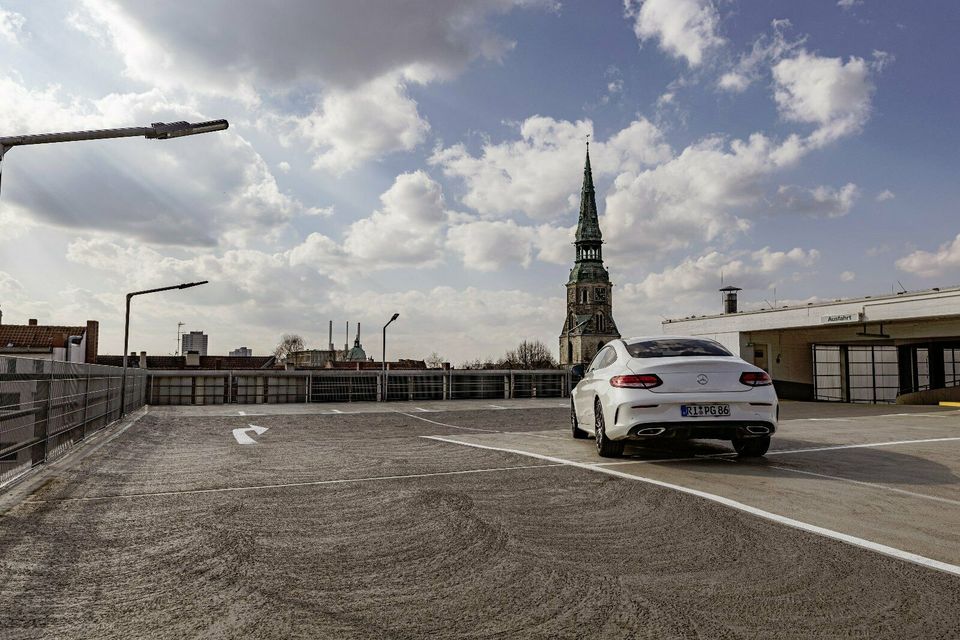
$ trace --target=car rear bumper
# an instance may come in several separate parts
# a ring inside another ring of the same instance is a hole
[[[767,421],[711,420],[707,421],[648,423],[637,424],[629,429],[623,438],[634,440],[665,439],[714,439],[731,440],[735,438],[748,438],[769,436],[776,432],[776,423]]]
[[[772,388],[767,387],[762,393],[752,392],[733,394],[705,394],[694,396],[687,395],[682,399],[648,393],[645,397],[622,397],[614,409],[613,415],[606,430],[610,439],[655,439],[666,438],[687,439],[691,438],[722,439],[761,437],[775,433],[778,419],[777,400]],[[684,417],[680,406],[700,403],[729,405],[730,414],[721,416]]]

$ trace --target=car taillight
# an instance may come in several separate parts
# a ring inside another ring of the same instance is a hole
[[[745,372],[741,375],[740,380],[741,383],[747,386],[755,387],[772,385],[772,380],[766,372]]]
[[[662,381],[657,375],[649,374],[639,374],[637,375],[623,375],[615,376],[610,379],[610,383],[612,387],[650,389],[662,385]]]

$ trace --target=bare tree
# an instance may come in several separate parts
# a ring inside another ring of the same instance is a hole
[[[443,356],[435,351],[434,350],[425,360],[427,367],[432,368],[441,368],[445,360]]]
[[[549,348],[539,340],[523,340],[515,350],[508,351],[500,363],[501,368],[524,369],[535,369],[556,368],[557,364]]]
[[[272,354],[279,360],[285,360],[291,352],[301,351],[305,349],[305,344],[302,336],[295,334],[283,334],[279,343]]]

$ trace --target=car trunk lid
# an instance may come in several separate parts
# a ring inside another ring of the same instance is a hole
[[[743,392],[752,388],[740,383],[740,377],[743,372],[754,369],[737,357],[728,358],[712,356],[707,357],[679,356],[666,358],[631,358],[627,363],[627,367],[637,374],[655,374],[663,381],[661,385],[650,390],[655,393],[698,393]]]

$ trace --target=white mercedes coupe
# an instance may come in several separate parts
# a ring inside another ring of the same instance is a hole
[[[583,376],[571,393],[571,417],[573,438],[585,438],[594,433],[598,454],[603,457],[616,457],[622,454],[626,442],[659,439],[719,439],[731,441],[737,453],[745,457],[763,456],[767,451],[778,420],[778,400],[769,374],[734,355],[717,342],[699,337],[658,336],[614,340],[601,348],[585,372],[579,364],[572,373]]]

